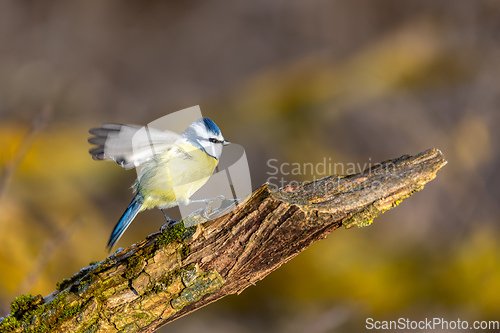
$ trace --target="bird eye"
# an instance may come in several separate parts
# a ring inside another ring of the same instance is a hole
[[[213,138],[209,138],[209,142],[213,143],[217,143],[219,141],[217,139]]]

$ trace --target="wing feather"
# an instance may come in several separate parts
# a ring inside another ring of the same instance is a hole
[[[89,152],[95,160],[105,160],[109,159],[114,161],[125,169],[131,169],[136,167],[151,159],[155,155],[167,151],[174,145],[176,141],[183,138],[179,134],[168,131],[163,131],[151,128],[131,125],[113,124],[103,124],[98,128],[91,128],[88,133],[95,135],[88,139],[88,142],[97,146],[89,150]]]

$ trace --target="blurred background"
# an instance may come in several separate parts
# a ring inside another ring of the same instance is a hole
[[[163,332],[352,332],[364,329],[366,317],[381,320],[440,318],[447,320],[500,320],[500,269],[499,152],[500,66],[500,1],[379,0],[327,1],[117,1],[0,1],[0,316],[9,312],[9,303],[20,293],[48,295],[59,281],[107,255],[105,247],[112,228],[132,198],[130,187],[137,175],[112,163],[93,161],[88,153],[87,130],[104,122],[146,124],[166,114],[195,105],[218,124],[226,138],[246,148],[254,189],[267,181],[273,171],[267,164],[269,159],[279,160],[273,164],[294,163],[374,163],[434,147],[442,150],[449,163],[424,190],[375,220],[371,227],[337,231],[238,296],[229,296],[165,327]],[[141,213],[117,245],[125,247],[158,230],[165,221],[160,210]],[[304,172],[300,175],[282,175],[286,181],[304,181],[327,175]]]

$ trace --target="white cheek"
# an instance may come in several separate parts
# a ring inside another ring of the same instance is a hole
[[[212,146],[214,146],[214,153],[213,157],[214,156],[218,159],[221,155],[223,147],[223,145],[219,143]]]
[[[214,153],[216,153],[216,149],[214,144],[207,141],[203,141],[202,144],[203,148],[205,149],[206,153],[212,156],[218,156]]]
[[[207,151],[208,151],[210,155],[216,157],[218,156],[216,152],[216,144],[211,143]]]

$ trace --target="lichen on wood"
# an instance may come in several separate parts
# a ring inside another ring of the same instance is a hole
[[[447,163],[438,149],[431,149],[414,156],[405,156],[377,164],[373,167],[357,174],[342,176],[334,175],[309,183],[272,190],[265,183],[234,211],[204,224],[185,228],[182,222],[169,230],[152,234],[142,241],[114,253],[104,261],[92,264],[58,285],[58,290],[46,297],[22,295],[11,304],[12,313],[0,322],[1,332],[151,332],[163,325],[227,295],[237,293],[260,280],[305,249],[312,243],[326,237],[333,231],[341,227],[366,226],[376,217],[422,189],[424,185],[435,177],[436,172]]]

